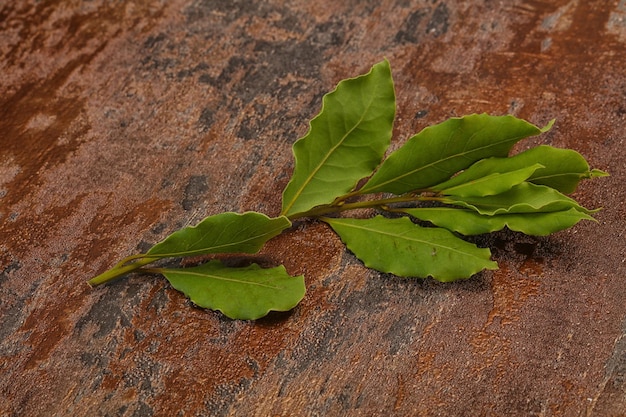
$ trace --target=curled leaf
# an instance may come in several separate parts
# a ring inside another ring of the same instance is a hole
[[[496,195],[481,197],[471,197],[449,196],[443,197],[438,200],[442,203],[456,205],[471,209],[483,215],[493,215],[523,213],[543,213],[569,210],[570,207],[587,214],[593,212],[581,206],[573,199],[566,196],[552,188],[527,182],[524,182],[515,186],[506,192]]]
[[[492,215],[482,215],[472,210],[455,208],[438,207],[436,208],[417,208],[397,209],[393,212],[404,212],[416,218],[464,235],[474,235],[488,233],[500,230],[507,226],[510,230],[536,236],[545,236],[555,232],[569,228],[582,220],[595,220],[591,216],[574,208],[568,210],[543,213],[529,213]]]

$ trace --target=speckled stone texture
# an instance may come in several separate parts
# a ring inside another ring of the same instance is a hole
[[[626,189],[626,0],[525,0],[253,1],[249,0],[91,1],[1,1],[0,9],[0,416],[626,416]],[[551,132],[522,143],[519,149],[542,143],[572,148],[613,176],[584,184],[574,195],[587,207],[604,207],[594,222],[583,222],[570,230],[540,239],[503,231],[485,239],[502,269],[450,284],[399,278],[366,270],[324,224],[303,224],[270,242],[260,256],[285,264],[291,274],[305,273],[309,293],[293,313],[275,314],[257,322],[230,321],[217,313],[195,308],[162,278],[138,274],[93,290],[84,282],[125,256],[144,250],[173,231],[217,212],[255,210],[278,215],[281,193],[292,171],[291,143],[306,132],[308,120],[320,110],[322,95],[343,78],[359,75],[386,56],[390,60],[396,84],[398,109],[392,149],[414,132],[452,116],[476,112],[511,113],[541,126],[556,118]]]

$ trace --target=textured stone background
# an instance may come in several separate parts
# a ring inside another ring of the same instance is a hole
[[[325,416],[329,415],[626,416],[626,265],[625,232],[626,118],[626,0],[524,0],[254,1],[250,0],[98,1],[0,1],[0,415],[5,416]],[[290,314],[276,314],[257,322],[234,321],[193,307],[161,278],[137,275],[92,290],[84,282],[122,257],[146,248],[180,227],[222,211],[258,210],[276,216],[292,167],[291,144],[306,132],[308,120],[320,110],[321,96],[342,79],[363,73],[385,56],[391,62],[397,90],[398,108],[393,148],[422,127],[471,112],[511,113],[541,125],[556,117],[555,129],[521,146],[545,143],[578,150],[595,166],[613,175],[584,185],[575,195],[586,207],[604,206],[597,219],[543,239],[502,232],[487,239],[502,269],[453,284],[401,279],[366,270],[323,224],[296,229],[271,242],[262,255],[285,263],[291,274],[305,273],[309,290],[303,303]]]

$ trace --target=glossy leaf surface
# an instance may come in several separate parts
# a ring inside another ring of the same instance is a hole
[[[466,209],[448,208],[440,207],[436,208],[419,208],[394,210],[406,213],[416,218],[464,235],[477,235],[502,230],[505,226],[512,230],[535,236],[545,236],[555,232],[569,228],[581,220],[595,220],[590,216],[574,208],[562,211],[543,213],[505,214],[492,216],[482,215],[474,211]]]
[[[391,219],[379,216],[370,219],[328,218],[322,219],[328,223],[352,252],[367,266],[379,271],[407,277],[431,277],[444,282],[468,277],[484,269],[497,269],[497,263],[490,261],[490,249],[482,249],[459,238],[447,230],[439,228],[425,228],[415,224],[406,217]]]
[[[282,213],[287,216],[306,211],[316,206],[333,202],[335,198],[352,190],[360,179],[369,175],[380,162],[390,142],[395,111],[395,96],[389,63],[385,60],[375,65],[368,74],[340,82],[335,90],[324,97],[322,110],[310,123],[310,128],[307,134],[293,145],[295,161],[293,176],[284,191]]]
[[[508,191],[497,195],[482,197],[464,197],[454,196],[442,197],[440,201],[447,204],[457,205],[474,210],[479,213],[485,215],[492,215],[522,213],[542,213],[568,210],[573,208],[589,215],[590,211],[581,206],[574,200],[547,186],[536,185],[528,182],[525,182],[512,188]]]
[[[176,257],[216,253],[256,253],[268,240],[277,235],[287,228],[291,226],[291,222],[285,217],[271,218],[263,214],[255,212],[248,212],[242,214],[227,212],[207,217],[195,226],[183,228],[175,232],[159,243],[155,245],[146,253],[146,257],[154,258],[167,257]]]
[[[186,294],[194,304],[202,307],[220,311],[228,317],[234,319],[253,320],[265,316],[271,311],[288,311],[297,305],[304,296],[305,292],[304,276],[290,277],[282,266],[265,269],[253,264],[247,267],[237,268],[226,267],[220,261],[212,261],[199,266],[181,269],[165,269],[161,271],[174,288]]]
[[[388,192],[400,195],[412,191],[425,189],[445,181],[460,171],[467,168],[480,159],[491,157],[506,157],[515,143],[524,138],[547,131],[551,124],[542,129],[512,116],[492,116],[485,114],[476,114],[458,118],[452,118],[442,123],[426,128],[411,138],[400,148],[390,155],[360,191],[361,193]]]

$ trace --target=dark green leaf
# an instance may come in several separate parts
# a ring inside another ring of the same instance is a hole
[[[174,288],[184,293],[198,306],[220,311],[228,317],[234,319],[253,320],[267,315],[269,311],[287,311],[295,307],[305,295],[305,285],[303,276],[292,277],[287,274],[283,266],[267,269],[263,269],[255,264],[240,268],[230,268],[215,260],[196,267],[177,269],[164,269],[160,271],[168,280]]]
[[[573,208],[587,214],[591,212],[580,205],[574,200],[549,187],[525,182],[515,186],[508,191],[497,195],[482,197],[467,197],[451,196],[439,198],[439,202],[460,206],[472,209],[483,215],[492,215],[522,213],[531,213],[564,211]]]
[[[335,218],[322,219],[328,223],[352,252],[367,266],[382,272],[392,273],[399,276],[416,277],[424,277],[431,276],[436,279],[445,282],[468,277],[484,269],[497,269],[497,264],[490,260],[490,249],[482,249],[457,237],[447,230],[439,228],[425,228],[415,224],[406,217],[391,219],[379,216],[369,219]]]
[[[255,212],[248,212],[242,214],[227,212],[205,218],[194,227],[187,227],[175,232],[159,243],[155,245],[146,253],[146,257],[151,258],[176,257],[216,253],[255,253],[270,239],[289,227],[291,223],[286,217],[270,218],[263,214]]]
[[[282,213],[287,216],[306,211],[316,206],[331,203],[338,197],[352,190],[359,180],[369,175],[380,162],[390,141],[395,110],[395,96],[389,63],[384,61],[375,65],[368,74],[340,82],[335,90],[324,97],[322,111],[311,121],[308,133],[294,144],[295,166],[293,176],[284,191]]]
[[[462,209],[437,207],[439,208],[418,208],[393,210],[406,213],[418,219],[431,222],[435,225],[466,235],[473,235],[493,232],[503,229],[506,225],[509,229],[530,235],[543,236],[571,227],[581,220],[595,220],[590,216],[574,208],[563,211],[540,213],[503,214],[494,216],[482,215],[472,210]]]
[[[507,156],[512,146],[521,139],[547,131],[551,127],[551,123],[542,129],[512,116],[492,116],[484,114],[449,119],[442,123],[426,128],[408,140],[403,146],[388,157],[373,176],[361,189],[360,193],[388,192],[398,194],[424,189],[442,182],[446,180],[459,171],[467,168],[480,159],[496,156],[503,157]]]

